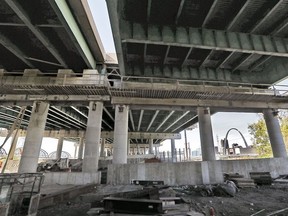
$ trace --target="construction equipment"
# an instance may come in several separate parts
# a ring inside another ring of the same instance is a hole
[[[61,159],[51,160],[45,161],[38,164],[37,168],[37,172],[50,171],[54,172],[61,171],[70,171],[71,163],[70,163],[68,158],[59,158]]]

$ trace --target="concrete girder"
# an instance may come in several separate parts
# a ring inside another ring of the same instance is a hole
[[[115,119],[114,118],[109,111],[108,111],[106,107],[103,107],[103,109],[105,112],[110,118],[114,123],[115,121]]]
[[[54,106],[51,106],[52,109],[49,110],[52,111],[58,114],[60,113],[60,114],[63,118],[67,120],[67,124],[70,121],[71,122],[73,126],[78,127],[75,125],[78,125],[80,127],[79,130],[82,126],[82,128],[87,126],[87,124],[82,122],[74,117],[70,115],[69,115],[63,111],[61,109]]]
[[[24,94],[17,95],[13,94],[6,94],[0,96],[0,101],[3,102],[7,101],[8,102],[26,102],[26,104],[31,104],[31,101],[40,100],[40,101],[69,102],[73,101],[76,102],[80,102],[99,101],[108,101],[110,100],[110,96],[90,95],[44,95]]]
[[[288,39],[284,38],[270,37],[271,36],[249,34],[245,33],[239,33],[226,31],[203,29],[191,28],[177,27],[174,31],[174,28],[170,26],[161,26],[147,25],[136,23],[125,22],[126,27],[131,33],[122,33],[122,43],[147,44],[164,45],[168,47],[172,46],[179,47],[206,49],[211,50],[211,49],[225,51],[251,54],[252,53],[263,55],[283,57],[288,57]],[[147,35],[141,35],[141,39],[138,34],[135,38],[135,32],[140,28],[143,32],[147,31]],[[136,30],[132,27],[136,25]]]
[[[71,108],[79,114],[87,119],[88,117],[88,116],[79,110],[75,107],[74,106],[70,106]]]
[[[193,125],[194,122],[194,124],[198,122],[198,116],[194,115],[196,116],[194,116],[186,121],[182,124],[180,125],[176,128],[171,131],[174,132],[182,128],[188,128],[186,126],[187,124],[192,125]],[[192,121],[192,124],[191,123]]]
[[[284,102],[288,100],[288,98],[284,99],[280,102],[276,102],[272,101],[271,102],[265,101],[247,101],[248,96],[247,94],[246,99],[240,100],[225,100],[217,99],[219,100],[207,99],[200,100],[198,99],[178,99],[172,98],[168,99],[150,98],[145,98],[145,100],[142,98],[129,98],[113,97],[111,102],[114,104],[139,105],[172,106],[180,106],[191,107],[191,109],[197,107],[203,107],[228,108],[235,109],[236,112],[239,107],[242,110],[248,109],[246,110],[253,109],[253,110],[260,109],[270,108],[281,109],[288,109],[288,104]],[[171,116],[171,112],[164,120],[166,120],[165,122],[160,124],[162,126],[167,120],[166,118]],[[173,112],[175,111],[170,111]]]
[[[173,110],[169,113],[170,114],[163,119],[163,120],[158,126],[155,131],[156,132],[160,129],[165,122],[173,115],[175,111]]]
[[[159,133],[139,132],[128,132],[128,135],[129,139],[172,139],[170,138],[177,139],[181,139],[181,134],[179,133]],[[70,138],[84,137],[85,135],[85,130],[67,130],[61,129],[59,130],[45,130],[44,133],[44,137],[59,138],[59,137]],[[105,139],[109,139],[112,138],[113,140],[114,132],[112,131],[102,131],[101,134],[101,138]],[[27,131],[25,130],[19,130],[19,136],[25,136]],[[8,135],[2,132],[1,134],[0,132],[0,136],[5,137]]]
[[[146,130],[146,132],[148,132],[155,120],[160,111],[161,110],[156,110],[148,126]]]
[[[255,54],[253,53],[249,54],[248,56],[241,60],[239,64],[232,69],[232,73],[233,72],[237,70],[244,64],[250,60]]]
[[[187,111],[184,113],[172,123],[165,129],[162,131],[165,132],[174,125],[187,115],[190,111]]]
[[[135,126],[132,112],[133,111],[129,110],[129,116],[132,126],[133,131],[135,131]]]
[[[12,41],[11,41],[6,37],[2,34],[0,32],[0,44],[2,45],[8,50],[12,53],[19,59],[23,62],[28,66],[31,68],[35,68],[35,66],[29,61],[25,58],[26,56],[17,46],[16,47]]]
[[[142,120],[144,112],[143,108],[140,112],[139,120],[138,124],[137,131],[140,131]]]
[[[45,35],[35,26],[30,21],[28,16],[20,4],[15,1],[7,0],[5,0],[5,1],[9,6],[17,15],[31,31],[41,42],[49,51],[62,66],[62,67],[67,68],[69,68],[68,67],[64,60],[56,49]]]

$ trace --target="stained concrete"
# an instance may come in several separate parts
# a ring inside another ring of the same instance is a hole
[[[45,173],[44,176],[45,174],[44,184],[57,184],[66,185],[70,184],[75,185],[82,185],[91,183],[100,184],[101,180],[101,173],[99,172],[94,173],[74,172],[51,172],[49,173]]]
[[[282,174],[288,174],[288,159],[284,158],[272,158],[270,159],[234,160],[189,162],[173,163],[162,163],[140,164],[112,164],[108,165],[108,169],[107,178],[108,184],[130,184],[131,180],[163,180],[165,184],[172,185],[181,185],[190,184],[194,185],[199,184],[206,184],[223,183],[223,173],[238,173],[244,175],[244,177],[249,178],[249,172],[270,172],[273,179],[274,178]]]

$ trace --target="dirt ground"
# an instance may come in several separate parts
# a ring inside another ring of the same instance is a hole
[[[239,190],[234,197],[219,197],[215,196],[211,197],[203,197],[199,192],[193,191],[188,194],[184,194],[178,191],[177,192],[171,188],[160,190],[160,196],[180,196],[190,209],[210,216],[209,209],[213,207],[217,216],[249,216],[254,214],[258,216],[270,215],[268,214],[288,207],[288,184],[276,184],[278,185],[266,186],[258,186],[255,188],[244,188]],[[85,216],[90,207],[90,203],[81,203],[72,200],[72,202],[62,203],[55,206],[39,210],[37,216]],[[272,215],[282,216],[288,216],[288,211]],[[255,213],[262,211],[261,213],[255,214]]]

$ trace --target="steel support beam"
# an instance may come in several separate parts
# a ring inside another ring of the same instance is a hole
[[[29,61],[25,58],[26,55],[11,41],[6,37],[2,34],[0,32],[0,44],[3,46],[12,53],[20,60],[25,63],[25,64],[31,68],[35,68],[35,66]]]
[[[175,21],[176,24],[178,24],[180,16],[181,16],[184,4],[186,0],[181,0],[178,10]]]
[[[29,17],[19,3],[15,1],[9,0],[5,0],[5,1],[9,6],[17,15],[31,31],[41,42],[49,51],[58,61],[64,68],[68,68],[68,67],[64,60],[61,56],[60,54],[49,40],[37,27],[32,24],[29,18]]]
[[[271,19],[271,17],[277,16],[276,13],[277,13],[277,9],[279,9],[281,7],[287,7],[287,5],[283,5],[283,3],[286,1],[282,0],[279,0],[279,1],[268,13],[262,20],[258,23],[257,24],[251,31],[252,34],[259,34],[263,33],[261,31],[261,27],[265,26],[265,22],[270,19]]]
[[[133,111],[129,110],[129,116],[131,123],[133,131],[135,131],[135,126],[132,112]]]
[[[77,42],[80,48],[79,50],[85,62],[89,68],[95,69],[96,67],[96,61],[81,31],[75,19],[74,18],[72,13],[66,1],[64,0],[55,0],[55,2],[61,12],[63,17],[64,17],[65,21],[69,27],[69,28]]]
[[[158,41],[152,40],[149,39],[150,35],[142,35],[141,39],[135,37],[131,34],[126,34],[122,36],[122,43],[145,44],[163,45],[167,46],[166,55],[165,53],[164,62],[165,62],[168,56],[169,51],[169,47],[173,46],[177,47],[198,48],[200,49],[217,50],[233,52],[264,55],[283,57],[288,57],[287,49],[284,47],[288,46],[288,39],[284,38],[279,38],[262,35],[256,35],[244,33],[229,32],[225,31],[193,28],[186,29],[182,27],[178,27],[174,29],[170,26],[158,26],[148,25],[147,27],[141,24],[137,24],[143,28],[143,30],[153,28],[153,29],[157,28],[161,36]],[[133,32],[132,25],[130,27],[131,33]]]

